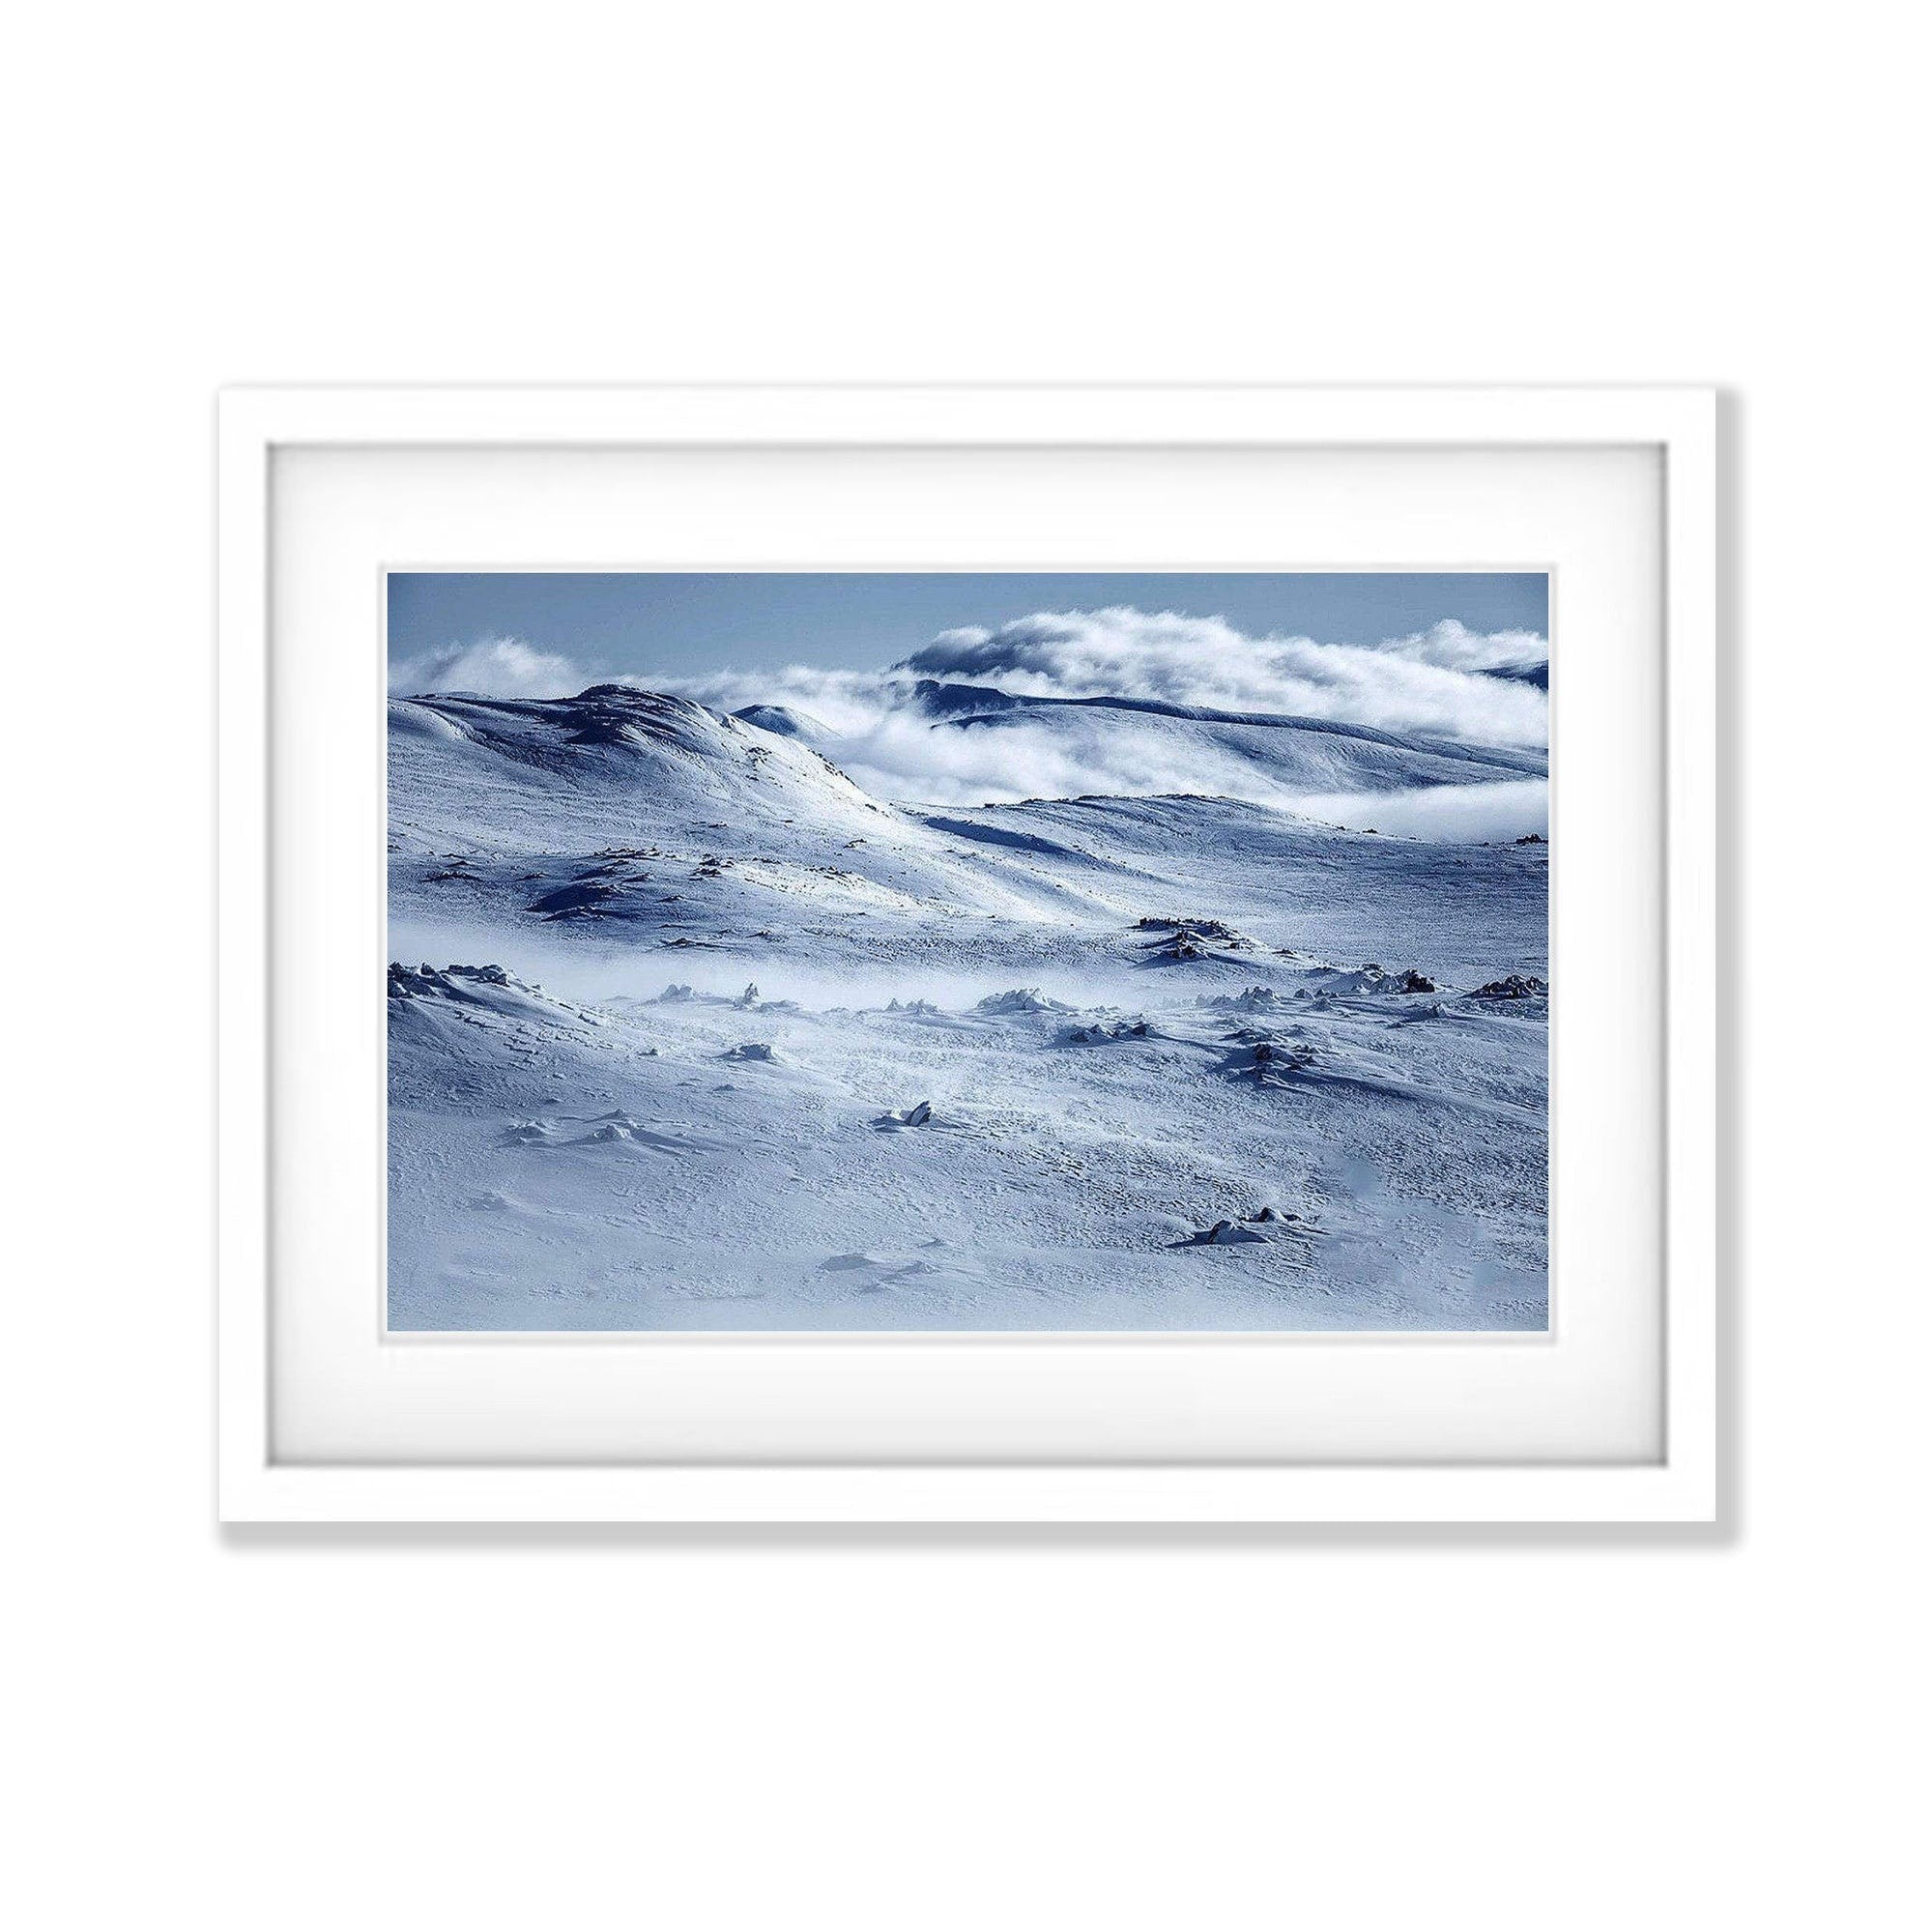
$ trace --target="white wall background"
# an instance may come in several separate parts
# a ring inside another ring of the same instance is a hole
[[[5,1752],[18,1775],[0,1883],[21,1925],[389,1926],[1592,1926],[1903,1922],[1922,1824],[1925,1254],[1908,1220],[1923,1192],[1923,845],[1926,439],[1922,84],[1902,9],[1848,3],[1819,14],[1707,7],[948,8],[231,7],[34,9],[9,32],[6,401],[10,1177]],[[211,1494],[211,391],[226,380],[895,378],[1722,382],[1730,389],[1732,954],[1735,1522],[1722,1536],[217,1536]]]

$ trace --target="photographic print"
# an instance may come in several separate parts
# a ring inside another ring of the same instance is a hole
[[[388,576],[388,1322],[392,1331],[1542,1331],[1547,1327],[1549,580],[1542,573],[403,573]]]

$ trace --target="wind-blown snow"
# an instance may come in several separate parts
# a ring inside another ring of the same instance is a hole
[[[820,750],[877,798],[968,803],[1059,796],[1195,793],[1245,799],[1366,827],[1378,816],[1365,806],[1337,806],[1338,798],[1402,795],[1401,830],[1427,838],[1438,822],[1452,839],[1514,836],[1546,826],[1546,757],[1540,747],[1402,733],[1327,717],[1213,707],[1147,698],[1028,696],[991,686],[922,679],[878,682],[860,704],[851,692],[817,715],[795,706],[741,706],[737,718]],[[1493,787],[1484,802],[1448,796],[1451,788]],[[1485,676],[1474,678],[1488,690],[1525,690]],[[699,680],[712,694],[736,678]]]
[[[514,638],[496,638],[448,647],[393,661],[389,670],[389,691],[395,696],[436,691],[468,692],[501,698],[527,697],[562,698],[588,681],[562,654],[541,649]]]
[[[606,683],[559,702],[419,697],[390,706],[390,1323],[406,1329],[1536,1328],[1545,1323],[1545,845],[1424,842],[1391,835],[1402,801],[1542,785],[1536,751],[1153,700],[1088,706],[911,695],[898,707],[940,770],[950,748],[1071,740],[1076,764],[1165,754],[1197,778],[1167,793],[951,802],[933,785],[879,796],[822,753],[841,720],[813,706],[756,723],[677,696]],[[1371,835],[1216,788],[1245,768],[1283,796],[1320,781],[1390,820]]]

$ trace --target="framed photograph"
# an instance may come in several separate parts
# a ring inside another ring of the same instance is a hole
[[[1715,399],[1708,389],[702,389],[229,391],[221,399],[221,1514],[231,1520],[1708,1522],[1717,1510],[1715,1198]]]

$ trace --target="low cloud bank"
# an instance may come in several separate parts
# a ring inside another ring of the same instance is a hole
[[[1310,817],[1354,829],[1438,842],[1508,842],[1533,834],[1548,836],[1548,782],[1540,778],[1458,787],[1431,787],[1398,793],[1333,793],[1300,798],[1292,808]]]
[[[1264,765],[1150,717],[1144,730],[1067,711],[1037,727],[1021,721],[979,730],[938,726],[913,698],[916,680],[982,684],[1024,697],[1126,697],[1213,710],[1294,715],[1394,733],[1519,749],[1547,744],[1548,697],[1533,685],[1488,675],[1543,662],[1547,642],[1531,632],[1475,633],[1455,620],[1373,645],[1325,645],[1306,638],[1252,637],[1220,619],[1124,608],[1036,614],[996,626],[948,630],[885,672],[855,672],[796,663],[775,670],[620,674],[616,681],[679,694],[727,712],[765,705],[798,713],[805,737],[876,796],[937,804],[971,804],[1043,797],[1214,793],[1412,836],[1468,839],[1518,836],[1546,822],[1546,786],[1537,779],[1378,795],[1286,784]],[[390,670],[391,692],[457,691],[503,697],[562,697],[608,676],[512,638],[495,638],[400,659]]]
[[[1368,645],[1319,643],[1304,637],[1250,636],[1222,620],[1119,607],[1084,612],[1039,613],[989,629],[971,626],[943,633],[896,668],[920,676],[985,683],[1035,696],[1126,696],[1211,708],[1278,712],[1499,744],[1539,746],[1547,743],[1547,703],[1543,692],[1482,674],[1525,667],[1547,658],[1546,641],[1529,632],[1475,633],[1452,619],[1421,633]]]
[[[437,649],[390,662],[387,686],[391,696],[465,693],[488,698],[555,698],[572,696],[591,680],[571,659],[512,638],[495,638]]]

